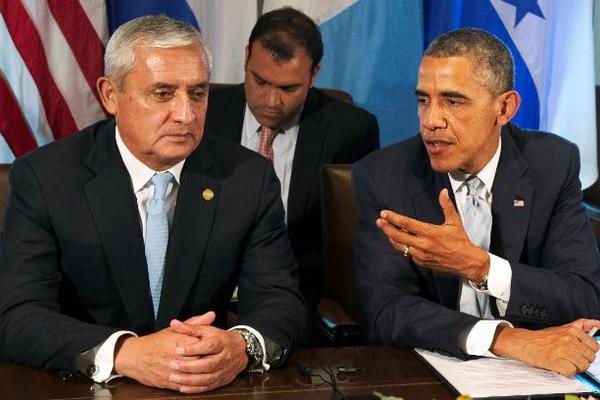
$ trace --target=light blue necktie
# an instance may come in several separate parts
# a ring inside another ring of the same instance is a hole
[[[163,281],[165,258],[169,236],[168,211],[167,205],[165,199],[167,188],[173,177],[170,172],[155,174],[151,179],[154,190],[153,198],[148,203],[147,208],[146,231],[145,249],[150,287],[153,304],[155,319],[158,311]]]
[[[463,211],[463,224],[470,240],[477,246],[487,251],[489,248],[492,223],[492,217],[490,208],[488,206],[484,197],[484,184],[477,176],[473,175],[467,179],[466,183],[468,191]],[[494,319],[490,309],[490,297],[483,293],[476,292],[478,309],[482,318]]]

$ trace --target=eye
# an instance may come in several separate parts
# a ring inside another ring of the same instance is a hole
[[[267,82],[259,77],[257,76],[255,76],[255,80],[256,84],[259,84],[257,85],[262,86],[266,84]]]
[[[191,91],[189,95],[192,101],[202,101],[206,96],[206,90],[202,89],[197,89],[199,90],[195,90]]]
[[[157,89],[152,92],[153,96],[162,101],[168,100],[172,98],[173,96],[173,91],[165,89]]]
[[[456,106],[460,105],[464,103],[464,100],[460,98],[446,98],[446,103],[450,106]]]
[[[420,106],[424,106],[429,104],[429,98],[425,97],[418,96],[417,99],[418,105]]]

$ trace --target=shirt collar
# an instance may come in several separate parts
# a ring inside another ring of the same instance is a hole
[[[491,189],[493,184],[499,161],[500,153],[501,153],[502,141],[500,136],[497,149],[490,161],[486,164],[482,170],[475,174],[484,184],[486,192],[491,194]],[[448,173],[449,179],[454,193],[456,193],[463,189],[466,181],[472,174],[466,174],[459,171],[455,171]]]
[[[244,119],[245,119],[244,124],[248,129],[247,131],[249,135],[256,134],[260,133],[260,128],[261,124],[257,121],[246,102],[245,108]],[[296,115],[292,119],[289,123],[284,126],[280,127],[282,133],[284,133],[291,128],[299,125],[300,119],[304,106],[304,104]]]
[[[116,127],[116,144],[123,161],[132,181],[134,194],[144,187],[155,173],[168,171],[172,174],[177,184],[179,184],[181,172],[185,161],[185,159],[164,171],[154,171],[134,156],[124,143],[121,137],[118,127]]]

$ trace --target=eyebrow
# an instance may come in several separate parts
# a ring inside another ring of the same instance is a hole
[[[293,83],[288,85],[284,85],[278,86],[280,85],[274,85],[273,83],[262,77],[254,71],[251,71],[254,77],[273,86],[283,89],[289,89],[299,87],[303,84],[299,83]]]
[[[166,83],[164,82],[158,82],[156,83],[155,83],[151,86],[151,90],[160,89],[168,89],[173,90],[178,88],[178,85]],[[209,85],[208,81],[204,81],[187,87],[189,89],[203,88],[202,89],[209,87],[207,86]]]

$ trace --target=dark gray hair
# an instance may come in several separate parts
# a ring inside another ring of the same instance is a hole
[[[195,43],[199,43],[203,49],[210,71],[212,67],[212,55],[204,43],[201,34],[190,24],[161,15],[139,17],[129,21],[118,28],[111,37],[107,45],[104,58],[105,70],[105,75],[109,78],[122,90],[125,76],[130,72],[134,63],[134,46],[138,45],[149,48],[169,48],[186,46]]]
[[[435,39],[426,49],[424,56],[438,57],[469,56],[474,58],[476,75],[495,95],[514,89],[515,82],[514,61],[511,52],[502,41],[492,34],[483,30],[474,28],[462,28],[444,34]]]

